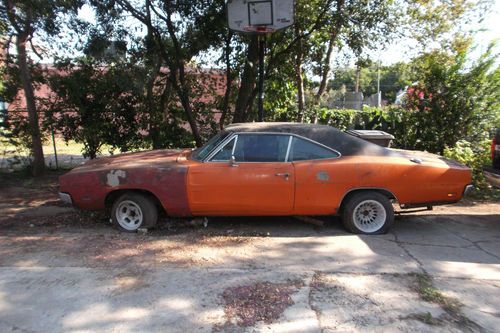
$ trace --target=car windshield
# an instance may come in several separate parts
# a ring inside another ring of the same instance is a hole
[[[214,148],[220,144],[230,133],[224,131],[219,133],[213,137],[203,146],[199,148],[198,148],[191,153],[191,158],[197,160],[204,160]]]

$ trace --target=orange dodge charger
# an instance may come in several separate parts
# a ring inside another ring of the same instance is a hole
[[[358,138],[329,126],[288,123],[247,123],[231,125],[208,141],[203,147],[195,150],[160,150],[125,154],[92,160],[62,176],[60,180],[60,198],[79,208],[93,210],[110,210],[113,222],[126,231],[154,227],[161,210],[171,217],[203,216],[340,215],[346,228],[353,233],[378,234],[386,232],[394,222],[393,202],[403,209],[453,203],[459,201],[471,187],[471,169],[456,162],[433,154],[385,148]]]

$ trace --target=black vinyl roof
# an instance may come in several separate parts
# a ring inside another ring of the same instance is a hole
[[[359,138],[353,136],[331,126],[311,124],[293,123],[271,123],[262,122],[258,123],[240,123],[227,126],[224,130],[232,132],[262,132],[285,133],[294,134],[308,138],[338,151],[344,156],[362,155],[371,156],[384,156],[399,155],[398,153]]]

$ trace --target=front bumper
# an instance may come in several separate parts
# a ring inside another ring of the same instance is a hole
[[[72,205],[73,204],[71,196],[67,193],[61,192],[59,192],[59,196],[60,200],[64,202],[65,203]]]

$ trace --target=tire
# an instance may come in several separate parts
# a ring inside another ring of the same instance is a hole
[[[122,231],[133,232],[140,228],[151,228],[155,226],[158,219],[158,210],[154,202],[148,197],[142,194],[130,192],[122,195],[112,204],[111,214],[113,223],[118,226]]]
[[[394,211],[391,203],[387,197],[380,193],[373,191],[368,191],[355,194],[349,198],[344,207],[342,214],[342,220],[345,227],[348,231],[357,234],[384,234],[391,228],[394,222]]]

